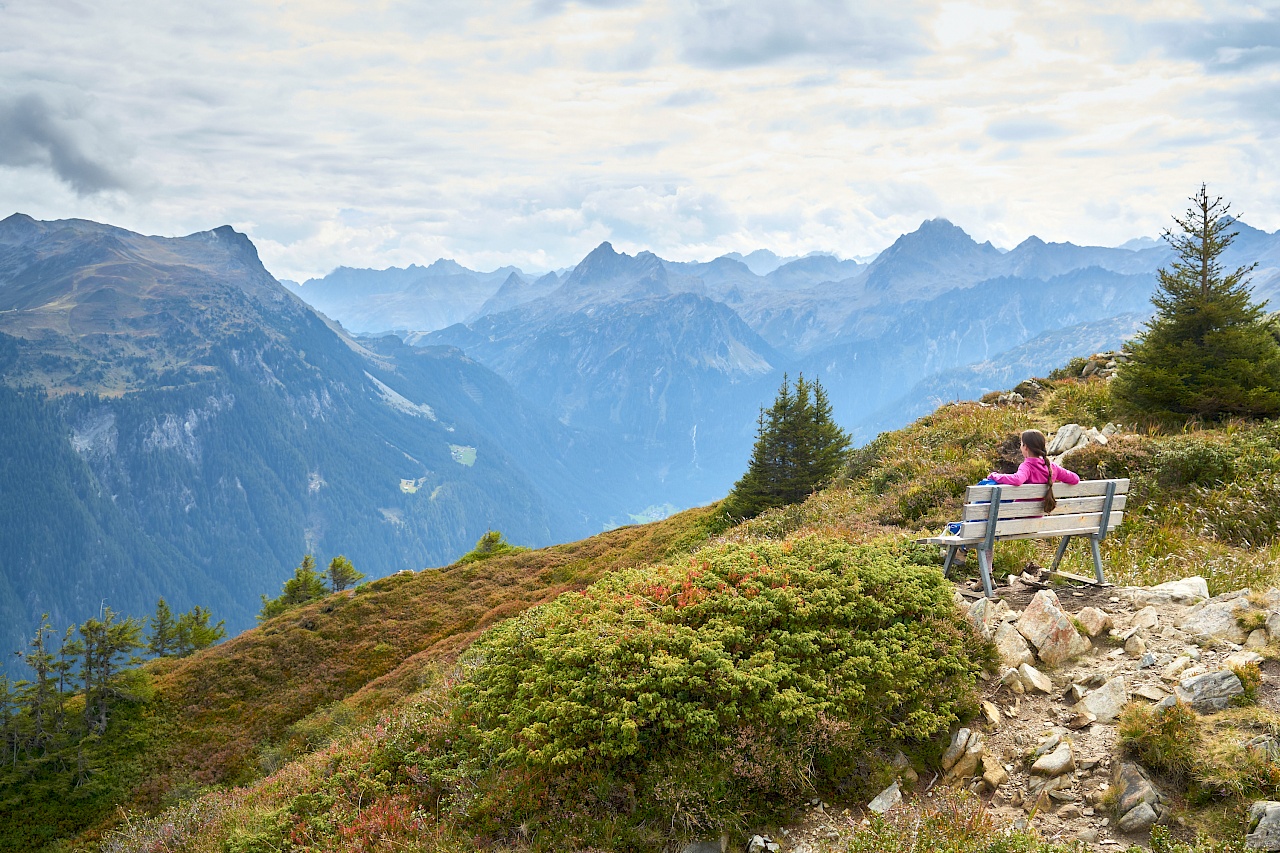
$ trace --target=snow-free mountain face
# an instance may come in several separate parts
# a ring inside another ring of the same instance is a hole
[[[580,538],[660,501],[656,482],[618,441],[567,427],[515,392],[507,382],[455,349],[407,347],[398,337],[353,341],[275,281],[262,267],[249,239],[227,227],[176,239],[149,237],[86,221],[41,222],[19,215],[0,222],[0,436],[0,644],[18,649],[46,611],[59,626],[96,615],[104,598],[117,612],[144,615],[164,596],[176,610],[202,604],[237,631],[251,624],[262,594],[272,595],[306,552],[322,563],[341,552],[370,577],[447,563],[466,551],[488,529],[500,529],[513,542],[535,545]],[[617,503],[609,478],[622,472],[637,504]]]

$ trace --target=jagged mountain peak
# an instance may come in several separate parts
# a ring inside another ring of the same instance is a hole
[[[607,240],[591,252],[576,266],[553,296],[560,302],[580,305],[590,302],[602,302],[651,297],[670,292],[667,271],[661,259],[651,252],[643,251],[634,256],[616,252]]]
[[[462,275],[472,274],[472,271],[451,259],[441,258],[428,265],[425,269],[426,274],[433,276]]]

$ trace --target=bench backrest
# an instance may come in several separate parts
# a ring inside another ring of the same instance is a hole
[[[1129,482],[1127,478],[1120,479],[1081,481],[1078,485],[1054,484],[1054,492],[1057,504],[1052,514],[1044,515],[1043,502],[1047,486],[1043,484],[1020,486],[971,486],[967,489],[960,533],[966,539],[986,537],[992,510],[992,496],[999,490],[995,536],[1000,539],[1072,535],[1086,535],[1113,530],[1123,519]],[[1107,530],[1099,531],[1105,514]],[[1110,507],[1106,505],[1111,490]]]

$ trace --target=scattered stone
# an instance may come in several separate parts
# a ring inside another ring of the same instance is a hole
[[[1050,667],[1056,667],[1093,649],[1091,642],[1080,634],[1060,605],[1057,595],[1051,590],[1038,591],[1024,610],[1016,623],[1018,631],[1034,646],[1041,661]]]
[[[1242,746],[1249,755],[1255,758],[1273,763],[1280,761],[1280,745],[1274,737],[1266,735],[1259,735],[1243,743]]]
[[[1116,676],[1108,681],[1101,687],[1089,693],[1071,709],[1075,714],[1088,713],[1093,715],[1099,723],[1113,723],[1128,700],[1127,684],[1123,676]]]
[[[1150,630],[1154,630],[1159,624],[1159,616],[1154,606],[1146,606],[1135,614],[1131,622],[1130,626]]]
[[[1097,717],[1093,713],[1086,711],[1079,711],[1066,723],[1067,727],[1073,730],[1083,729],[1097,721]]]
[[[1076,836],[1077,840],[1086,844],[1092,844],[1097,842],[1099,838],[1099,833],[1097,829],[1093,828],[1088,828],[1080,831]]]
[[[1181,605],[1193,605],[1209,599],[1207,583],[1204,578],[1196,576],[1165,583],[1149,588],[1130,588],[1122,591],[1136,604],[1155,605],[1176,604]]]
[[[984,754],[982,761],[983,772],[982,777],[983,781],[993,790],[997,789],[1009,780],[1008,772],[991,754]]]
[[[1000,677],[1000,683],[1005,686],[1015,695],[1020,695],[1027,692],[1027,688],[1023,687],[1023,678],[1018,674],[1018,670],[1013,669],[1005,670],[1005,674]]]
[[[1191,663],[1191,659],[1186,655],[1177,657],[1164,668],[1161,673],[1161,678],[1170,681],[1179,680],[1180,675]]]
[[[1267,647],[1269,640],[1266,629],[1259,628],[1250,632],[1244,644],[1247,649],[1258,649]]]
[[[1052,682],[1047,676],[1028,664],[1024,663],[1018,667],[1017,671],[1024,688],[1027,692],[1051,693],[1053,689]]]
[[[1052,752],[1043,755],[1036,760],[1030,771],[1034,775],[1052,778],[1060,776],[1074,769],[1075,763],[1070,741],[1062,740]]]
[[[1255,801],[1249,809],[1249,831],[1245,839],[1246,846],[1253,849],[1268,851],[1280,851],[1280,801]]]
[[[989,726],[995,728],[1000,725],[1002,718],[999,708],[993,703],[989,701],[983,700],[980,707],[984,718]]]
[[[1280,640],[1280,612],[1271,612],[1268,616],[1266,623],[1266,629],[1268,637],[1271,641]]]
[[[968,617],[970,621],[987,639],[991,639],[997,627],[1003,622],[1006,615],[1011,615],[1011,611],[1006,601],[989,599],[984,597],[979,599],[969,606]]]
[[[1188,678],[1184,678],[1174,690],[1178,699],[1188,703],[1196,712],[1204,714],[1222,710],[1227,707],[1231,698],[1244,692],[1244,688],[1237,676],[1229,670],[1217,670]]]
[[[1088,443],[1086,438],[1083,443],[1084,429],[1080,425],[1072,423],[1064,425],[1056,432],[1047,447],[1047,453],[1052,456],[1058,456],[1084,443]]]
[[[1140,633],[1135,633],[1125,642],[1124,651],[1128,654],[1135,657],[1139,657],[1146,653],[1146,647],[1145,641]]]
[[[1006,622],[1002,622],[995,630],[994,637],[994,642],[1003,664],[1008,667],[1017,667],[1023,664],[1032,664],[1035,660],[1034,654],[1024,638],[1014,626]]]
[[[902,797],[899,783],[895,780],[891,785],[878,794],[875,798],[871,800],[867,807],[871,811],[882,815],[902,803]]]
[[[944,777],[945,782],[958,782],[970,779],[976,775],[978,767],[985,749],[985,745],[981,734],[972,730],[968,735],[963,752],[956,758]],[[953,738],[952,747],[956,744],[957,739]],[[948,754],[952,751],[949,747]]]
[[[954,734],[951,742],[941,759],[941,765],[944,771],[949,771],[964,753],[971,733],[968,728],[961,728]]]
[[[1242,650],[1233,653],[1226,658],[1224,662],[1227,668],[1242,667],[1252,664],[1256,664],[1261,665],[1264,659],[1262,655],[1252,650]]]
[[[1099,636],[1105,631],[1113,627],[1112,617],[1104,611],[1090,606],[1082,609],[1077,615],[1076,620],[1091,639]]]
[[[1170,694],[1155,685],[1141,685],[1131,692],[1135,695],[1153,702],[1159,702]]]
[[[1156,658],[1151,652],[1146,652],[1141,657],[1137,665],[1138,669],[1148,669],[1156,665]]]
[[[1076,683],[1072,683],[1068,688],[1064,696],[1067,701],[1073,704],[1080,701],[1087,694],[1088,690],[1083,685]]]
[[[1128,762],[1121,762],[1115,772],[1114,784],[1118,786],[1121,792],[1117,804],[1116,813],[1120,816],[1115,826],[1122,832],[1138,832],[1149,828],[1157,820],[1159,815],[1157,810],[1162,799],[1159,791],[1138,765]]]
[[[1223,639],[1239,644],[1245,642],[1247,634],[1238,622],[1238,615],[1249,609],[1248,599],[1242,596],[1231,597],[1221,596],[1206,603],[1196,606],[1183,618],[1178,627],[1192,634],[1218,639]]]
[[[1082,817],[1082,812],[1079,806],[1071,803],[1069,803],[1059,808],[1055,815],[1064,820],[1073,820]]]
[[[1157,820],[1158,816],[1153,806],[1146,803],[1141,803],[1137,806],[1123,815],[1116,823],[1117,830],[1124,833],[1134,833],[1149,829]]]

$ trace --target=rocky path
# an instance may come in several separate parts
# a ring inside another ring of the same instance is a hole
[[[919,779],[906,767],[900,782],[868,806],[877,812],[896,805],[899,789],[924,797],[941,786],[965,787],[986,799],[993,814],[1010,825],[1032,825],[1046,840],[1084,842],[1092,850],[1122,850],[1132,845],[1146,847],[1154,822],[1177,823],[1176,804],[1140,765],[1119,757],[1116,719],[1127,701],[1141,701],[1166,708],[1180,698],[1202,714],[1214,714],[1244,689],[1233,668],[1254,662],[1263,666],[1259,705],[1280,706],[1277,665],[1258,652],[1280,637],[1280,589],[1252,595],[1247,589],[1209,599],[1205,581],[1195,577],[1151,588],[1047,587],[1038,576],[1025,575],[998,589],[998,600],[989,601],[962,585],[956,599],[977,628],[997,643],[1003,662],[1002,672],[984,683],[982,717],[954,734],[939,777]],[[864,809],[834,809],[816,802],[805,820],[756,846],[813,853],[841,846],[837,841],[863,818]],[[1275,819],[1280,826],[1280,804],[1275,804]]]

